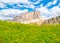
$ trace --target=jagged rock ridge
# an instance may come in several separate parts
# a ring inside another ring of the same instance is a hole
[[[41,24],[60,24],[60,16],[51,18],[46,20],[44,20],[44,19],[40,17],[40,12],[36,11],[34,12],[30,12],[22,14],[19,16],[14,17],[13,21],[22,23],[27,24],[32,23],[36,23],[40,25]]]
[[[43,24],[60,24],[60,16],[52,18],[51,19],[45,20]]]
[[[36,11],[34,12],[30,12],[22,14],[20,15],[22,16],[18,16],[14,17],[13,21],[24,23],[27,23],[25,24],[30,23],[35,23],[39,24],[43,23],[44,19],[43,20],[40,16],[40,12]]]

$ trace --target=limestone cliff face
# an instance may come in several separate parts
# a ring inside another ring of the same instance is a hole
[[[51,19],[45,20],[43,24],[60,24],[60,16],[52,18]]]
[[[30,12],[22,14],[19,16],[14,17],[13,21],[22,23],[27,24],[31,23],[35,23],[40,25],[41,24],[59,24],[60,22],[60,16],[51,18],[47,20],[44,20],[44,19],[40,17],[40,12],[36,11],[34,12]]]
[[[40,17],[40,12],[36,11],[34,12],[30,12],[22,14],[20,15],[22,16],[18,16],[14,17],[13,21],[14,21],[27,24],[31,23],[35,23],[39,24],[43,23],[44,20]]]

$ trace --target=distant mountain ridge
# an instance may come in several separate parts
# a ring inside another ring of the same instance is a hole
[[[40,25],[41,24],[59,24],[60,22],[60,16],[51,18],[46,20],[44,19],[40,16],[40,12],[36,11],[32,12],[24,13],[19,16],[14,17],[13,21],[22,23],[26,24],[35,23]]]
[[[30,12],[22,14],[20,15],[22,16],[18,16],[14,17],[13,21],[17,22],[26,23],[24,24],[35,23],[39,23],[39,24],[43,23],[44,19],[40,17],[40,12],[36,11],[34,12]]]
[[[60,24],[60,16],[56,16],[58,17],[51,18],[47,20],[45,20],[43,24]]]

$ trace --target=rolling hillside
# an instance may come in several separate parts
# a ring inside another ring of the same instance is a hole
[[[14,22],[0,21],[0,43],[60,43],[60,24],[52,25],[43,25],[39,26],[34,24],[30,25],[32,24],[21,24]]]

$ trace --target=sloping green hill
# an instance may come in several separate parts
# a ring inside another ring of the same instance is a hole
[[[60,24],[52,25],[40,25],[42,26],[28,24],[21,24],[13,22],[0,21],[0,43],[60,43]]]

